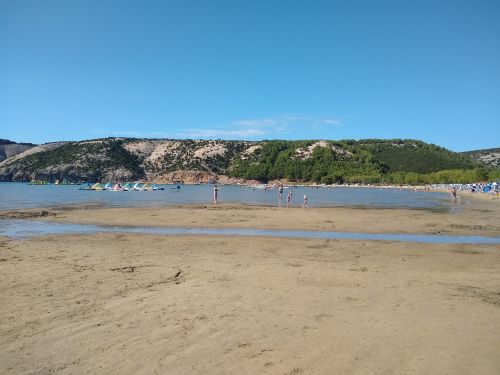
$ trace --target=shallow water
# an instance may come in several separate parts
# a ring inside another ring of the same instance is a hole
[[[214,235],[237,236],[255,236],[322,239],[343,239],[368,240],[431,243],[458,244],[500,244],[500,237],[435,235],[423,234],[395,234],[387,233],[381,234],[326,231],[286,230],[253,229],[249,228],[207,228],[195,227],[191,228],[185,227],[138,227],[116,226],[106,226],[86,224],[79,224],[57,223],[44,221],[0,219],[0,235],[16,239],[22,239],[45,235],[64,234],[120,233],[135,233],[159,235]]]
[[[33,208],[74,205],[99,205],[113,207],[145,207],[190,204],[211,204],[213,185],[182,185],[180,190],[172,189],[174,185],[163,185],[166,189],[162,191],[80,191],[78,185],[29,185],[25,183],[0,183],[0,210]],[[317,189],[313,187],[293,187],[292,205],[298,206],[302,205],[303,196],[307,195],[310,206],[315,207],[350,206],[367,206],[413,208],[424,209],[447,209],[449,201],[448,194],[437,192],[417,192],[396,189],[321,187]],[[256,205],[278,205],[278,194],[276,189],[268,190],[247,188],[236,185],[221,185],[219,189],[219,202],[224,203],[238,203]],[[284,202],[289,189],[284,189]]]

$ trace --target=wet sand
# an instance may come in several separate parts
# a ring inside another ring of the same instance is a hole
[[[89,206],[62,207],[54,209],[15,211],[0,213],[0,217],[23,218],[33,218],[63,222],[96,224],[105,225],[194,227],[280,229],[303,230],[321,230],[349,232],[388,233],[413,233],[500,236],[500,200],[476,199],[467,198],[463,204],[451,204],[448,210],[424,210],[410,209],[342,207],[328,208],[273,207],[224,204],[216,205],[194,205],[147,208],[109,208]]]
[[[438,245],[373,241],[317,240],[270,238],[159,236],[132,234],[98,234],[49,236],[26,240],[0,239],[0,374],[380,374],[496,374],[500,372],[500,245]],[[30,211],[43,220],[141,225],[234,226],[271,228],[409,232],[499,235],[498,224],[488,217],[498,214],[498,205],[478,202],[454,213],[407,210],[335,209],[284,209],[240,206],[159,208],[155,209],[85,209]]]

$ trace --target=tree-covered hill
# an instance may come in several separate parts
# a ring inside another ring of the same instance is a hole
[[[415,140],[368,140],[357,141],[359,147],[371,153],[375,159],[387,166],[391,172],[404,172],[427,173],[450,169],[469,169],[477,167],[477,163],[467,156],[452,152],[444,148],[434,145]]]
[[[202,182],[213,181],[223,175],[227,177],[265,182],[279,179],[300,182],[335,183],[409,183],[468,182],[500,177],[500,171],[492,167],[487,167],[465,154],[455,153],[438,146],[415,140],[383,140],[371,139],[356,141],[352,140],[332,141],[320,140],[282,141],[278,140],[255,142],[246,141],[108,138],[74,142],[57,142],[36,146],[32,145],[24,151],[0,162],[0,181],[28,181],[33,179],[48,180],[64,179],[74,181],[114,181],[135,180],[166,181],[185,179],[192,182]]]
[[[341,142],[311,141],[265,141],[249,153],[245,153],[234,160],[227,173],[232,176],[265,181],[279,179],[285,179],[293,181],[311,181],[328,183],[354,180],[362,176],[368,181],[375,181],[386,168],[375,160],[370,153],[358,147]]]
[[[437,146],[414,140],[377,140],[311,141],[273,141],[263,142],[249,154],[244,154],[234,160],[228,172],[232,176],[250,179],[268,180],[281,179],[296,181],[310,181],[326,183],[362,182],[369,183],[387,182],[400,183],[413,183],[440,182],[443,176],[434,176],[432,181],[428,178],[431,173],[451,170],[456,172],[447,172],[446,178],[462,179],[466,178],[483,179],[488,172],[481,169],[479,164],[467,156],[452,152]],[[474,175],[464,173],[464,171],[473,171]]]

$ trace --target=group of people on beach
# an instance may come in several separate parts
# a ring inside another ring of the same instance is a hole
[[[283,184],[279,184],[278,187],[278,201],[280,208],[283,202],[283,194],[284,188]],[[291,188],[289,188],[288,191],[286,199],[286,207],[290,206],[293,194]],[[302,208],[308,207],[308,196],[304,194],[303,200]]]
[[[496,180],[491,182],[482,182],[466,184],[459,184],[445,185],[444,188],[451,188],[451,190],[466,192],[473,193],[479,193],[496,196],[500,195],[500,185]],[[439,188],[443,188],[443,185],[435,185],[432,187]]]
[[[279,184],[278,187],[278,203],[281,208],[283,201],[283,196],[284,188],[283,184]],[[286,198],[286,207],[290,207],[292,199],[293,194],[291,188],[289,188],[288,191]],[[218,190],[219,190],[217,185],[214,185],[213,192],[213,204],[216,205],[218,201]],[[303,200],[302,206],[303,208],[307,208],[309,206],[308,197],[305,193]]]

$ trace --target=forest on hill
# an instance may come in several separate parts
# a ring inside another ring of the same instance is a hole
[[[375,139],[331,141],[323,140],[309,140],[291,141],[275,140],[254,142],[246,141],[113,138],[107,138],[75,142],[57,142],[40,145],[29,145],[17,146],[17,152],[0,162],[0,181],[26,181],[38,179],[51,181],[65,179],[71,181],[109,181],[142,180],[167,182],[172,180],[187,178],[191,182],[211,182],[221,178],[260,181],[287,180],[292,182],[335,183],[389,183],[400,184],[463,183],[499,179],[500,173],[498,166],[486,164],[468,154],[452,152],[444,148],[416,140],[404,140],[400,139],[384,140]],[[11,148],[18,144],[5,140],[4,144]]]
[[[336,183],[378,183],[415,184],[461,182],[467,182],[499,178],[499,170],[492,168],[488,168],[465,155],[449,151],[441,147],[414,140],[377,140],[370,139],[357,141],[350,140],[326,142],[310,141],[274,141],[264,142],[251,155],[243,155],[234,160],[228,174],[232,176],[263,181],[281,179],[296,181],[310,181],[327,184]]]

